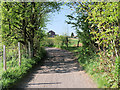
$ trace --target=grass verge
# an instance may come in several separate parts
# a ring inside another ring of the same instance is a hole
[[[76,58],[77,57],[80,64],[87,73],[91,76],[95,83],[96,81],[98,88],[118,88],[118,68],[119,64],[118,59],[119,61],[120,57],[115,59],[115,61],[114,66],[111,66],[112,63],[110,63],[106,64],[105,61],[105,59],[103,60],[100,59],[100,56],[92,52],[88,48],[80,47],[71,47],[65,48],[67,47],[63,47],[61,48],[72,52],[75,53]],[[106,61],[108,62],[109,60],[108,58]],[[119,70],[120,72],[120,69]]]
[[[15,85],[15,83],[16,83],[28,73],[28,71],[30,71],[33,67],[35,65],[39,62],[45,57],[46,53],[46,52],[42,47],[41,50],[39,54],[40,55],[31,59],[26,59],[28,58],[22,57],[22,59],[21,66],[16,65],[15,67],[11,67],[7,68],[7,70],[6,71],[2,71],[2,77],[0,81],[2,84],[2,88],[3,90],[9,88],[13,88],[11,87]],[[10,63],[12,62],[7,62]]]

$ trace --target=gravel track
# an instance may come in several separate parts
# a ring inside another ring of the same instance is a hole
[[[39,65],[36,66],[29,75],[26,76],[20,83],[15,86],[18,88],[97,88],[97,86],[93,81],[82,69],[79,65],[76,58],[75,59],[74,54],[65,50],[63,50],[56,48],[52,48],[46,47],[46,51],[48,52],[48,57],[46,58],[43,66]]]

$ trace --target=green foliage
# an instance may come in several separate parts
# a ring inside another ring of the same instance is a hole
[[[82,66],[84,66],[87,71],[95,78],[95,81],[97,81],[99,87],[104,88],[104,87],[109,88],[114,88],[118,87],[118,64],[118,60],[120,56],[120,32],[119,27],[120,23],[118,19],[119,19],[119,11],[120,3],[116,2],[81,2],[77,2],[68,4],[70,7],[74,7],[75,12],[73,12],[77,15],[67,15],[70,21],[67,21],[68,24],[71,24],[76,28],[77,34],[83,45],[82,49],[80,50],[79,61],[80,62]],[[91,58],[94,57],[96,58]]]
[[[56,47],[62,47],[64,45],[65,37],[61,35],[60,36],[56,36],[55,39],[55,43]]]
[[[88,47],[93,48],[94,43],[91,38],[94,37],[90,34],[90,30],[89,25],[91,24],[88,23],[88,19],[86,22],[86,20],[88,16],[88,14],[86,13],[87,11],[80,8],[82,7],[78,7],[77,3],[75,4],[72,3],[72,6],[74,6],[74,11],[71,15],[67,15],[67,16],[69,20],[70,21],[65,21],[68,23],[66,24],[71,24],[73,27],[74,29],[75,27],[78,38],[79,39],[78,43],[79,45],[79,41],[84,45],[84,47]],[[88,5],[88,3],[85,4]]]
[[[74,33],[72,31],[71,36],[72,39],[74,37]]]
[[[31,48],[31,53],[32,57],[33,57],[36,51],[35,52],[35,48],[38,48],[34,45],[36,45],[36,39],[38,39],[40,43],[41,40],[44,36],[44,30],[46,26],[46,22],[48,22],[48,14],[51,12],[59,11],[61,3],[53,2],[45,2],[47,3],[42,2],[36,3],[38,2],[2,2],[2,38],[3,42],[2,43],[7,46],[12,45],[10,44],[15,44],[19,42],[21,42],[27,49],[28,45],[28,42],[30,42]]]
[[[59,35],[61,36],[56,36],[54,40],[56,40],[54,42],[55,46],[61,48],[59,47],[63,47],[65,45],[67,48],[68,46],[69,42],[70,44],[70,39],[69,41],[68,36],[64,35]]]
[[[54,45],[54,38],[52,38],[44,37],[44,38],[41,42],[41,46],[54,47],[55,43]]]
[[[41,46],[55,47],[59,47],[59,48],[64,46],[68,47],[69,42],[70,44],[70,39],[69,41],[68,36],[64,36],[62,35],[58,36],[58,35],[53,38],[45,37],[43,41],[41,41],[42,45]]]
[[[69,45],[67,46],[77,46],[78,40],[78,39],[69,38]]]
[[[44,48],[40,48],[39,51],[40,52],[36,55],[37,56],[31,59],[27,59],[26,57],[22,56],[21,62],[21,66],[18,65],[18,60],[15,60],[13,57],[12,60],[7,61],[7,71],[2,71],[2,80],[1,78],[0,82],[2,82],[2,86],[3,90],[5,88],[11,87],[25,75],[29,70],[43,58],[44,58],[45,54],[46,56],[46,50],[45,52]],[[9,52],[10,57],[13,53],[11,52],[11,55]]]
[[[2,20],[1,18],[0,21],[2,21],[1,27],[2,29],[2,44],[6,45],[7,49],[7,71],[3,71],[2,75],[2,79],[0,81],[3,85],[2,87],[4,88],[14,84],[18,79],[22,78],[25,73],[32,68],[33,65],[35,64],[44,57],[45,53],[45,51],[44,49],[40,47],[43,40],[46,35],[44,30],[46,26],[46,22],[50,21],[47,19],[49,18],[48,14],[51,12],[59,11],[61,3],[53,2],[45,2],[47,3],[41,2],[2,2],[1,6],[0,15],[2,16]],[[22,58],[21,67],[18,66],[18,52],[15,52],[18,50],[17,45],[18,41],[19,43],[20,41],[22,50],[21,49]],[[29,54],[28,56],[29,47],[28,42],[30,42],[31,58],[33,59],[28,59]]]
[[[100,88],[117,88],[118,86],[118,77],[120,69],[119,70],[118,72],[119,63],[119,61],[118,63],[120,57],[115,59],[115,63],[116,64],[112,65],[114,63],[110,62],[108,63],[110,64],[105,64],[105,60],[103,59],[99,59],[99,55],[97,55],[93,52],[87,48],[83,47],[71,47],[65,48],[67,47],[62,47],[62,49],[65,49],[70,51],[76,54],[74,55],[77,57],[80,64],[87,73],[89,73],[89,74],[94,80],[97,84],[99,89]]]
[[[114,66],[110,66],[113,64],[112,62],[108,64],[103,63],[106,61],[102,59],[101,61],[98,57],[94,58],[91,58],[95,61],[93,61],[85,66],[87,71],[89,72],[97,83],[99,88],[117,88],[118,86],[118,81],[117,83],[118,79],[118,62],[115,62]],[[115,59],[116,61],[118,60],[116,59]],[[99,76],[101,77],[98,77]]]
[[[97,40],[99,42],[97,42],[100,48],[99,49],[100,52],[98,53],[99,55],[99,59],[101,64],[99,66],[98,70],[102,71],[101,74],[101,75],[105,73],[106,73],[106,76],[103,76],[107,81],[106,87],[110,87],[113,88],[117,87],[118,75],[118,70],[114,68],[118,68],[118,64],[117,59],[120,55],[119,54],[120,48],[119,42],[120,44],[120,38],[119,34],[120,32],[119,27],[119,23],[117,18],[119,14],[118,13],[118,3],[116,2],[107,2],[109,3],[103,2],[97,2],[95,3],[89,4],[90,10],[88,10],[89,14],[88,18],[87,18],[92,25],[91,27],[92,31],[90,33],[94,35],[93,40]],[[96,27],[98,29],[93,29]],[[105,86],[104,84],[103,86]]]
[[[100,41],[99,42],[98,44],[103,47],[103,48],[105,51],[105,53],[114,52],[111,55],[114,53],[116,57],[117,55],[118,57],[119,47],[120,46],[119,43],[120,38],[119,35],[120,31],[119,30],[118,23],[119,23],[117,18],[118,16],[118,3],[116,2],[109,3],[101,2],[99,3],[89,4],[90,9],[89,12],[89,18],[88,16],[89,23],[92,23],[92,26],[90,27],[95,27],[99,28],[95,30],[94,28],[93,31],[89,32],[94,35],[94,38],[92,39]],[[106,51],[105,48],[108,48]]]

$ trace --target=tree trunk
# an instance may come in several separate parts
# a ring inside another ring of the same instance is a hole
[[[80,40],[78,40],[77,47],[79,47]]]
[[[27,46],[26,37],[27,39],[26,34],[27,34],[26,29],[26,19],[25,12],[27,11],[23,10],[23,19],[22,23],[23,35],[25,46],[27,49]],[[26,7],[26,2],[23,2],[23,6],[25,10]]]
[[[31,51],[31,58],[34,57],[34,47],[33,44],[34,46],[33,40],[33,38],[30,43]]]

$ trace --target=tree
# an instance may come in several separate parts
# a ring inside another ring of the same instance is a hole
[[[74,10],[72,14],[71,15],[67,15],[67,16],[69,20],[70,21],[65,21],[69,24],[72,24],[74,26],[72,27],[76,29],[76,31],[78,38],[78,42],[77,46],[79,46],[79,42],[81,41],[82,42],[84,47],[90,47],[88,48],[94,51],[95,50],[91,48],[94,47],[95,42],[91,40],[93,39],[91,39],[92,35],[90,33],[90,27],[89,29],[90,23],[89,25],[88,20],[86,20],[88,16],[88,15],[87,11],[89,8],[86,8],[87,10],[85,10],[80,7],[78,7],[79,3],[75,2],[77,3],[72,4],[74,3],[70,3],[68,4],[71,8],[72,6]],[[88,4],[90,3],[86,3],[86,7]]]
[[[101,75],[107,73],[108,76],[103,78],[107,78],[105,79],[109,81],[107,82],[110,83],[107,87],[117,87],[118,75],[118,61],[120,54],[120,33],[119,26],[120,24],[118,16],[119,16],[118,10],[119,12],[120,3],[116,2],[89,2],[91,3],[85,2],[81,2],[83,3],[77,2],[75,2],[71,4],[70,5],[75,8],[75,12],[80,15],[75,17],[72,15],[70,15],[68,16],[69,20],[73,20],[77,22],[73,22],[69,21],[66,23],[70,24],[74,24],[72,25],[76,28],[79,39],[83,41],[82,42],[85,46],[85,47],[90,49],[89,46],[96,46],[96,50],[95,48],[91,48],[94,49],[95,53],[98,54],[97,63],[99,69],[97,70],[101,71]],[[83,30],[81,31],[80,32],[80,27]],[[100,53],[96,53],[98,50],[99,52]],[[76,17],[80,17],[81,18],[76,18]],[[112,72],[114,69],[114,73]],[[83,14],[80,14],[81,13]],[[91,62],[92,64],[92,61]]]
[[[71,36],[72,39],[74,37],[74,33],[72,31]]]
[[[34,54],[35,50],[36,50],[34,45],[36,38],[40,37],[39,40],[40,41],[43,36],[44,27],[46,26],[46,22],[48,21],[48,13],[58,11],[60,10],[60,5],[62,4],[55,2],[46,2],[48,3],[41,2],[37,3],[37,2],[6,2],[2,2],[2,33],[3,43],[7,45],[10,45],[19,42],[21,42],[28,51],[28,42],[30,42],[32,52],[31,50],[31,54],[33,58]]]

